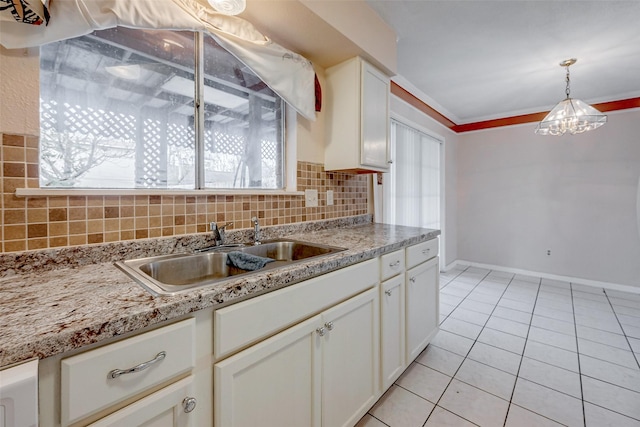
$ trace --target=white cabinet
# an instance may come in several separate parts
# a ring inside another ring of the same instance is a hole
[[[320,427],[320,387],[321,341],[315,330],[322,325],[320,316],[315,316],[235,355],[214,365],[214,413],[215,427],[254,426],[299,426]]]
[[[379,395],[378,376],[379,362],[378,321],[378,289],[371,289],[215,364],[214,373],[214,418],[216,427],[262,426],[266,427],[297,426],[353,426],[375,402]]]
[[[405,276],[403,273],[382,283],[381,288],[381,358],[382,388],[386,389],[391,386],[404,370],[406,366],[405,360]]]
[[[406,276],[406,332],[407,362],[409,363],[415,359],[438,331],[439,317],[439,257],[435,257],[407,271]]]
[[[322,275],[288,287],[217,310],[214,314],[214,359],[219,360],[247,346],[260,341],[332,306],[376,285],[378,281],[378,259],[366,261]]]
[[[41,422],[41,426],[132,426],[162,427],[167,426],[194,427],[211,416],[205,406],[210,406],[210,394],[195,386],[196,346],[197,323],[195,318],[189,318],[166,326],[73,355],[44,361],[43,375],[40,379],[41,389],[48,397],[42,403],[40,411],[46,415]],[[205,407],[194,411],[194,404],[201,395]],[[205,340],[206,345],[211,353],[211,340]],[[57,396],[49,397],[52,389],[56,391]],[[198,313],[199,317],[207,318],[204,313]],[[200,382],[206,385],[203,377]]]
[[[389,171],[389,137],[390,121],[389,111],[390,79],[358,56],[326,70],[326,85],[327,143],[325,149],[325,170],[340,170],[360,173]]]
[[[322,339],[322,425],[326,427],[340,426],[349,427],[355,425],[358,421],[377,400],[379,391],[379,302],[377,289],[372,289],[324,313],[322,321],[326,331]]]
[[[394,382],[428,344],[438,331],[439,317],[439,287],[438,238],[410,246],[402,250],[383,255],[381,259],[381,267],[380,276],[382,281],[380,290],[381,312],[381,366],[383,390],[391,386]]]
[[[198,404],[193,395],[193,377],[190,376],[158,391],[90,425],[90,427],[120,427],[124,426],[131,427],[196,427],[194,420],[190,414]],[[206,401],[199,404],[207,404]]]

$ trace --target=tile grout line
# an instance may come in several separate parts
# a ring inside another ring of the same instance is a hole
[[[433,409],[430,412],[428,416],[423,424],[424,427],[435,410],[438,406],[438,404],[442,398],[448,388],[451,384],[456,374],[466,359],[468,355],[476,341],[474,342],[467,352],[467,355],[465,355],[463,361],[453,374],[450,380],[435,404]],[[452,312],[456,310],[459,306],[467,297],[472,291],[478,287],[483,280],[490,274],[490,269],[478,282],[456,306],[445,318],[439,325],[439,326],[447,320]],[[470,267],[468,267],[456,277],[460,276],[463,272],[467,271]],[[459,415],[454,413],[457,417],[458,416],[465,419]],[[454,412],[448,411],[452,413]]]
[[[461,301],[456,305],[455,305],[453,310],[451,310],[439,324],[438,326],[439,326],[443,323],[450,317],[451,313],[457,309],[467,297],[482,281],[489,273],[486,274],[467,294],[467,296],[463,297]],[[463,270],[446,284],[443,288],[440,288],[440,291],[451,284],[454,280],[460,276],[470,268],[469,266]]]
[[[473,347],[478,341],[477,340],[480,335],[486,326],[481,326],[482,328],[476,337],[473,343],[467,352],[462,362],[458,367],[451,377],[451,378],[447,385],[438,399],[434,407],[427,418],[423,424],[424,427],[442,399],[447,390],[455,378],[455,376],[460,369],[462,365],[467,358]],[[467,298],[469,294],[479,286],[489,275],[492,270],[488,270],[488,271],[478,282],[467,294],[460,302],[452,312]],[[496,303],[493,308],[492,313],[500,300],[508,288],[515,275],[509,280],[509,282],[503,291],[500,298]],[[451,411],[448,411],[455,415],[466,420],[467,419]],[[491,313],[485,322],[485,325],[490,320]],[[450,316],[446,316],[445,320],[449,317]],[[485,390],[479,389],[477,389],[483,391]],[[447,410],[446,408],[443,409]]]
[[[585,409],[584,392],[581,369],[581,356],[579,342],[578,337],[576,317],[575,309],[574,296],[573,283],[570,282],[570,286],[572,306],[573,310],[574,325],[576,336],[575,336],[577,359],[578,357],[578,373],[580,385],[581,401],[582,408],[583,422],[584,427],[587,427],[586,413]]]
[[[536,296],[533,307],[531,312],[531,316],[529,324],[527,330],[527,334],[525,338],[525,347],[523,348],[523,352],[521,356],[519,365],[515,376],[516,378],[509,400],[509,404],[503,425],[505,427],[508,418],[509,412],[513,403],[513,397],[515,393],[515,389],[518,381],[520,371],[524,358],[524,353],[526,349],[527,343],[533,320],[533,317],[538,297],[540,290],[540,286],[543,280],[540,278],[537,285]],[[530,411],[532,412],[537,414],[536,412]]]
[[[636,365],[637,363],[639,370],[640,368],[640,360],[639,362],[637,354],[633,351],[633,347],[630,342],[622,323],[621,323],[617,313],[606,291],[606,289],[602,289],[608,302],[620,327],[631,352],[632,355],[636,361]]]

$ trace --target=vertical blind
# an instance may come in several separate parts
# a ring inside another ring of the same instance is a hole
[[[389,173],[385,175],[383,187],[383,222],[392,224],[440,229],[440,159],[441,141],[424,133],[396,121],[391,120],[391,149],[393,162]]]

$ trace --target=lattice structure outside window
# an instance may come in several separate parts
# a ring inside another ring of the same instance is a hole
[[[41,187],[61,188],[261,188],[276,189],[284,187],[284,167],[283,102],[250,70],[209,38],[204,39],[204,57],[194,60],[195,39],[203,36],[189,32],[152,31],[117,28],[44,46],[41,50]],[[204,110],[204,121],[196,109],[195,88],[201,78],[204,89],[200,104]],[[198,182],[198,168],[203,168],[204,182]],[[202,144],[197,143],[199,126],[202,130]],[[197,61],[202,61],[203,74],[198,72]]]

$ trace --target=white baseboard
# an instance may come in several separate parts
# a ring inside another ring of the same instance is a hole
[[[444,272],[449,271],[457,266],[461,265],[501,271],[538,277],[554,280],[562,281],[589,286],[639,294],[640,294],[640,287],[593,280],[546,273],[527,270],[507,267],[489,264],[479,263],[463,260],[456,260],[444,268]]]
[[[459,261],[457,260],[456,260],[451,263],[445,266],[441,269],[441,272],[448,272],[453,269],[459,265]]]

